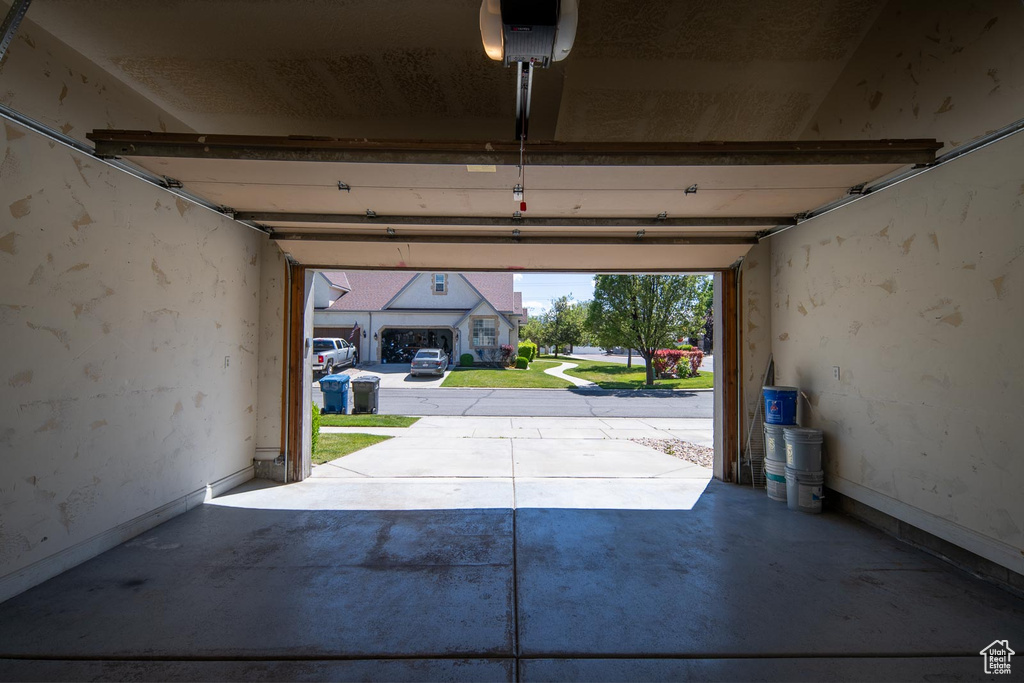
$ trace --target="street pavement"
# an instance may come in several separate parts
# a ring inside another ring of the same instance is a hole
[[[694,391],[640,390],[444,388],[443,388],[380,388],[379,413],[421,416],[431,415],[504,416],[518,417],[529,416],[564,417],[713,418],[713,392],[709,390]],[[322,396],[318,384],[313,384],[313,401],[322,408]]]

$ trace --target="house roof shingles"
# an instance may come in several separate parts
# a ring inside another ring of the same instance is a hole
[[[331,271],[325,273],[332,282],[337,274],[345,275],[350,287],[350,291],[333,303],[328,310],[343,311],[378,311],[396,295],[416,274],[401,272],[367,271]]]
[[[324,271],[324,275],[337,286],[347,288],[348,292],[332,304],[328,310],[343,311],[379,311],[419,273],[372,271]],[[512,273],[464,273],[464,277],[498,312],[522,314],[522,294],[513,291],[514,281]]]
[[[352,290],[346,273],[342,271],[324,271],[323,274],[332,285],[347,292]]]
[[[463,273],[464,277],[489,301],[494,308],[500,312],[517,312],[514,299],[514,278],[512,273]]]

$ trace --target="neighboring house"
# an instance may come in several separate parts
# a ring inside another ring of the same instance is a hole
[[[409,273],[374,271],[321,271],[314,278],[314,334],[318,337],[341,337],[358,346],[360,363],[407,363],[417,348],[432,347],[447,349],[455,363],[463,353],[473,354],[476,363],[490,363],[500,358],[500,345],[508,344],[517,347],[519,327],[525,320],[521,292],[515,292],[512,273]]]
[[[328,308],[342,296],[350,292],[351,288],[346,273],[338,271],[327,272],[319,271],[314,275],[314,309],[318,310]]]

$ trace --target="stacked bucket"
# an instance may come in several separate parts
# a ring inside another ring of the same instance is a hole
[[[789,509],[812,513],[821,513],[822,502],[823,473],[821,467],[822,434],[820,430],[801,428],[796,423],[797,388],[782,386],[764,386],[763,391],[765,406],[765,470],[767,493],[771,499],[787,503]]]

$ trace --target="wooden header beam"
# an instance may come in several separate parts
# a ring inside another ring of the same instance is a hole
[[[520,163],[520,148],[517,142],[404,141],[335,139],[326,137],[206,135],[122,130],[94,130],[86,136],[95,143],[97,155],[111,157],[158,157],[360,163],[389,163],[439,165],[451,164],[512,166]],[[933,161],[941,143],[933,139],[904,140],[790,141],[666,143],[625,142],[621,143],[526,142],[525,162],[532,165],[571,166],[721,166],[768,165],[928,164]]]
[[[683,246],[752,245],[758,242],[756,235],[744,236],[634,236],[630,237],[598,236],[503,236],[491,234],[441,235],[376,234],[328,233],[313,233],[278,229],[273,231],[271,238],[278,241],[349,242],[375,243],[390,242],[397,244],[508,245],[571,245],[588,246],[644,245]]]
[[[235,219],[264,223],[306,223],[333,226],[385,227],[392,226],[463,227],[520,229],[525,228],[571,228],[576,227],[645,229],[650,228],[687,228],[700,227],[715,228],[744,227],[755,228],[769,226],[796,225],[796,217],[678,217],[659,219],[650,217],[596,218],[591,217],[537,218],[434,216],[368,216],[361,214],[338,214],[240,211],[234,213]]]

